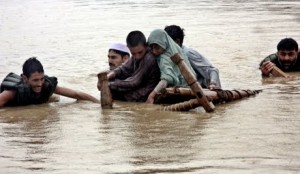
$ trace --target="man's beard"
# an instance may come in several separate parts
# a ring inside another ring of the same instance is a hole
[[[109,66],[110,70],[114,70],[117,66],[113,65],[114,64],[109,64]]]
[[[290,69],[290,68],[294,63],[294,61],[281,61],[281,63],[282,67],[286,70]]]

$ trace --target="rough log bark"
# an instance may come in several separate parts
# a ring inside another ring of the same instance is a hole
[[[100,95],[101,103],[101,107],[104,109],[111,109],[113,105],[113,101],[112,97],[111,92],[108,85],[107,72],[102,72],[98,74],[98,80],[101,84],[100,91],[101,91]]]
[[[164,106],[161,110],[174,111],[188,111],[197,107],[202,106],[195,98],[197,96],[188,88],[175,88],[177,89],[171,88],[167,88],[164,95],[163,96],[167,98],[168,97],[176,96],[177,97],[181,97],[181,96],[185,97],[189,96],[190,98],[194,97],[194,99],[190,99],[190,100],[179,103],[173,104],[168,106]],[[257,94],[263,90],[221,90],[219,89],[214,91],[204,90],[204,94],[208,100],[209,101],[213,102],[216,104],[221,103],[225,103],[247,97],[253,96]]]
[[[206,97],[203,92],[201,85],[199,83],[196,78],[189,69],[183,59],[179,54],[176,54],[172,56],[171,59],[175,64],[177,64],[181,72],[181,73],[188,84],[194,93],[199,103],[206,111],[207,112],[213,112],[214,110],[214,105],[208,101]]]

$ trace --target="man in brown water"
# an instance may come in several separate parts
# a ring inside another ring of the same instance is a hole
[[[132,57],[127,61],[120,66],[112,70],[107,74],[107,78],[109,81],[109,87],[111,91],[113,99],[117,100],[128,101],[141,102],[145,102],[147,98],[150,93],[155,87],[159,81],[160,77],[160,71],[153,55],[147,46],[146,39],[145,35],[140,31],[132,31],[127,35],[126,42],[128,47],[132,55]],[[101,88],[101,84],[99,80],[97,86],[100,91]]]
[[[277,53],[272,54],[268,56],[264,59],[261,62],[259,66],[263,77],[269,77],[274,67],[275,66],[276,66],[280,69],[285,72],[298,71],[300,71],[300,54],[298,51],[298,45],[296,41],[294,39],[290,38],[284,38],[278,43],[277,48]]]
[[[49,77],[46,75],[44,75],[44,70],[42,64],[34,57],[30,57],[32,58],[27,59],[23,65],[23,74],[19,75],[13,73],[9,73],[5,78],[1,84],[0,103],[0,108],[4,106],[22,106],[34,104],[40,104],[48,102],[50,98],[53,94],[56,94],[72,98],[79,100],[88,100],[96,103],[100,103],[100,101],[94,97],[88,94],[63,87],[57,86],[57,77]]]

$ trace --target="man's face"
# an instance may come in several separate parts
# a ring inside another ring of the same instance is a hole
[[[295,50],[279,50],[278,52],[278,56],[279,60],[282,65],[284,69],[288,69],[296,62],[297,58],[297,51]]]
[[[31,74],[29,78],[28,78],[24,75],[22,75],[23,79],[27,85],[31,87],[31,88],[35,93],[40,94],[42,90],[43,85],[45,80],[44,77],[44,73],[35,72]]]
[[[110,70],[112,70],[116,68],[126,61],[128,57],[126,56],[122,57],[121,55],[116,53],[115,51],[111,50],[110,50],[108,54],[108,59]]]
[[[133,47],[129,47],[129,49],[131,53],[133,58],[137,60],[140,60],[145,56],[146,52],[146,46],[142,44],[138,44],[140,45]]]
[[[164,51],[164,49],[160,46],[157,44],[151,44],[150,47],[151,47],[151,51],[153,54],[153,55],[157,57],[161,55]]]

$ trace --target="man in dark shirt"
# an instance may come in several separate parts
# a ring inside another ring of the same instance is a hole
[[[146,39],[144,35],[141,31],[133,31],[128,34],[126,39],[127,45],[131,53],[132,57],[120,66],[111,71],[107,75],[109,82],[109,87],[111,91],[113,99],[118,100],[140,102],[145,102],[147,99],[150,93],[156,86],[160,79],[160,71],[156,61],[150,50],[147,48]],[[100,84],[99,81],[97,86],[100,91]]]
[[[296,41],[294,39],[290,38],[284,38],[279,42],[277,46],[277,51],[279,52],[270,55],[263,60],[260,64],[260,69],[262,73],[263,76],[270,76],[271,71],[272,71],[274,66],[276,66],[280,69],[285,72],[296,71],[300,71],[300,54],[298,51],[298,45]]]
[[[100,103],[100,101],[94,97],[90,95],[83,92],[73,90],[69,88],[58,86],[58,82],[56,77],[50,77],[45,75],[43,66],[40,61],[35,58],[37,57],[32,57],[27,59],[23,65],[23,72],[20,76],[14,73],[9,73],[3,81],[0,86],[0,108],[6,106],[22,106],[34,104],[40,104],[48,102],[53,94],[61,95],[67,97],[73,98],[79,100],[88,100],[96,103]]]

